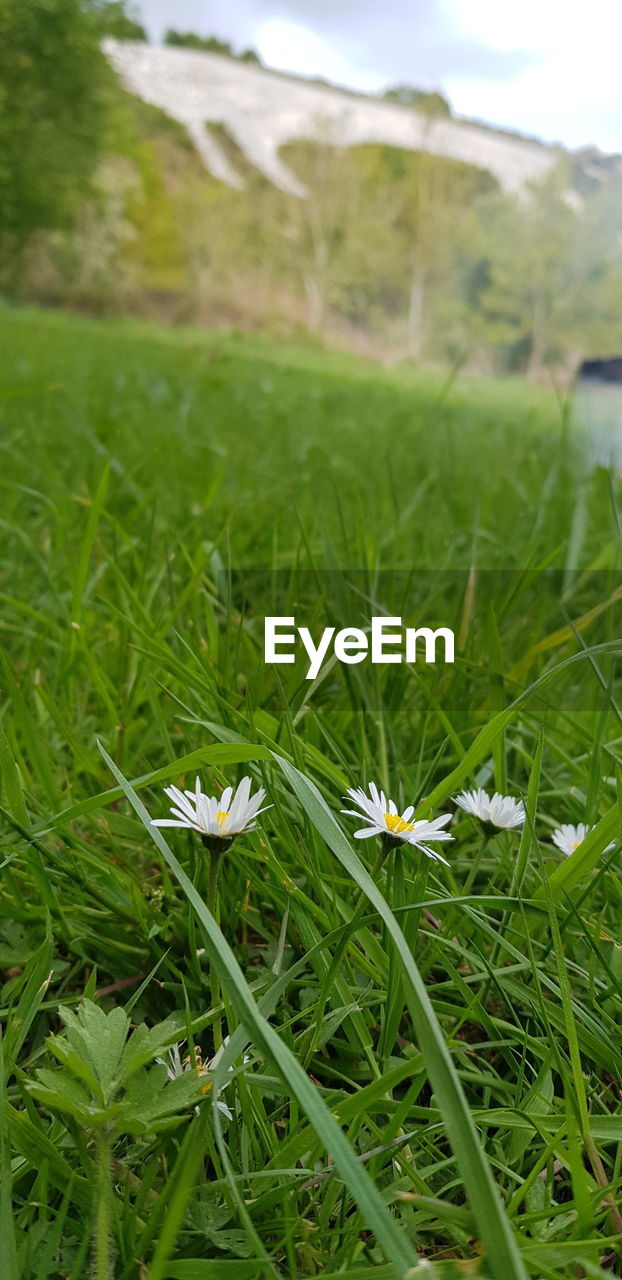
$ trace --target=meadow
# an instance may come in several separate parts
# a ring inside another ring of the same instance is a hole
[[[0,1273],[3,1280],[301,1280],[305,1278],[487,1277],[491,1280],[601,1280],[620,1271],[622,1159],[619,755],[620,751],[619,624],[620,513],[618,477],[587,467],[568,402],[552,388],[396,368],[253,338],[4,307],[0,311],[0,977]],[[261,615],[305,608],[336,618],[346,582],[384,610],[416,572],[423,574],[423,608],[456,624],[458,661],[424,676],[418,668],[327,670],[310,683],[298,667],[264,668]],[[169,812],[164,786],[195,787],[213,795],[249,776],[272,807],[216,856],[193,832],[151,826]],[[452,813],[446,866],[401,842],[356,839],[344,792],[374,782],[418,819]],[[479,786],[524,800],[526,819],[518,829],[492,829],[454,805],[458,791]],[[555,827],[585,822],[591,830],[568,857],[550,840]]]

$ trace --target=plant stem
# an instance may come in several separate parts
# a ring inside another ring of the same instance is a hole
[[[376,883],[379,874],[390,852],[395,849],[395,842],[392,838],[381,837],[381,846],[377,857],[369,873],[372,880]],[[363,914],[363,910],[367,903],[366,895],[361,888],[356,898],[351,924]]]
[[[96,1174],[95,1237],[95,1270],[96,1280],[110,1280],[111,1272],[111,1202],[112,1198],[111,1177],[111,1139],[106,1129],[96,1134]]]
[[[219,879],[221,854],[218,849],[209,848],[209,873],[207,895],[207,906],[214,919],[219,923],[218,883]],[[221,996],[219,979],[217,969],[213,962],[210,962],[210,992],[212,1009],[216,1009],[219,1005]],[[213,1040],[215,1054],[221,1047],[223,1042],[221,1020],[218,1015],[213,1022]]]

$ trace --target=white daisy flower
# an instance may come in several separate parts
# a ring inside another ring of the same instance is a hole
[[[221,1060],[225,1050],[229,1043],[230,1038],[229,1035],[225,1035],[222,1044],[213,1057],[207,1064],[209,1070],[215,1070]],[[249,1055],[243,1054],[242,1061],[244,1065],[248,1064],[251,1060]],[[227,1069],[231,1072],[235,1069],[232,1066]]]
[[[454,802],[466,812],[499,829],[513,829],[523,825],[525,820],[525,811],[523,802],[508,796],[504,796],[497,792],[491,798],[485,790],[480,788],[469,791],[463,791],[454,798]]]
[[[176,827],[194,830],[203,837],[231,840],[243,832],[255,830],[257,815],[272,806],[262,806],[266,792],[262,787],[251,797],[251,777],[245,776],[235,791],[230,786],[224,789],[221,796],[207,796],[201,791],[199,778],[197,777],[194,791],[182,791],[174,785],[163,789],[172,802],[170,811],[175,817],[152,820],[152,825],[159,827]]]
[[[580,822],[578,825],[568,824],[562,824],[552,832],[551,837],[552,841],[562,853],[568,856],[572,854],[577,847],[583,842],[590,829],[588,825]]]
[[[551,839],[558,849],[569,857],[584,841],[592,827],[588,824],[580,823],[576,825],[570,824],[562,824],[552,832]],[[606,847],[605,854],[615,848],[615,840]]]
[[[207,1074],[210,1064],[206,1067],[202,1061],[200,1050],[195,1047],[194,1056],[194,1064],[188,1055],[182,1061],[180,1052],[181,1044],[175,1044],[168,1050],[168,1060],[157,1057],[155,1061],[166,1068],[168,1078],[171,1082],[188,1071],[194,1070],[201,1077]],[[232,1113],[225,1103],[218,1101],[216,1105],[218,1109],[228,1120],[232,1120]],[[210,1081],[206,1081],[205,1085],[202,1089],[202,1094],[207,1094],[212,1087]]]
[[[451,814],[446,814],[432,821],[423,820],[411,821],[415,806],[410,806],[400,815],[394,802],[386,799],[385,795],[373,782],[369,784],[370,800],[362,788],[348,789],[347,794],[362,812],[368,824],[354,833],[355,838],[366,839],[376,835],[391,836],[421,850],[430,858],[449,864],[439,853],[428,846],[427,841],[446,841],[454,839],[450,834],[442,829],[451,819]],[[357,810],[342,810],[341,812],[360,818],[362,814]]]

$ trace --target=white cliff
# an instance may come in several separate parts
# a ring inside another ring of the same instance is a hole
[[[168,113],[185,126],[211,174],[235,187],[244,182],[205,125],[211,123],[224,125],[246,158],[279,187],[296,195],[304,195],[304,189],[280,158],[280,148],[289,141],[328,132],[332,142],[338,145],[377,143],[448,157],[491,172],[505,192],[518,193],[553,168],[562,153],[559,148],[494,132],[482,126],[450,119],[430,119],[408,107],[283,75],[219,55],[176,48],[106,40],[105,50],[128,90]]]

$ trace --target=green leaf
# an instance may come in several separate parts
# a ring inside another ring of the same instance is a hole
[[[105,1105],[111,1100],[119,1087],[121,1062],[129,1027],[129,1018],[122,1008],[116,1007],[107,1013],[87,999],[82,1001],[76,1013],[66,1008],[61,1009],[61,1015],[66,1025],[66,1039],[85,1063],[89,1065],[98,1082]]]
[[[53,1071],[43,1068],[37,1071],[36,1079],[27,1085],[29,1093],[47,1108],[69,1114],[83,1125],[90,1128],[99,1128],[108,1123],[118,1114],[119,1107],[106,1107],[94,1105],[90,1094],[69,1072],[61,1070]]]
[[[154,1132],[163,1127],[169,1127],[175,1116],[189,1112],[204,1096],[204,1092],[210,1085],[194,1071],[187,1071],[172,1081],[168,1081],[165,1066],[156,1066],[150,1072],[142,1071],[132,1079],[123,1101],[123,1131],[136,1135]]]

